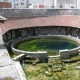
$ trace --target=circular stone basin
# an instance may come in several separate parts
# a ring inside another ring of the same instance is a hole
[[[66,39],[60,38],[56,38],[58,37],[54,38],[42,38],[27,40],[23,41],[14,46],[16,48],[19,50],[30,51],[39,51],[48,50],[46,51],[51,50],[60,50],[67,49],[71,49],[75,48],[79,46],[79,44],[74,41]]]

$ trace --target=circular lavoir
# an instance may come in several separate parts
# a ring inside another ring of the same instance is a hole
[[[79,46],[80,45],[76,44],[76,42],[66,39],[60,38],[40,38],[36,39],[26,40],[21,42],[14,46],[17,48],[17,49],[27,51],[44,51],[47,50],[45,51],[52,50],[60,50],[67,49],[71,49],[75,48]]]

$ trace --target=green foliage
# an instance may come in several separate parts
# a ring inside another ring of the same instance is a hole
[[[59,55],[59,51],[57,50],[47,50],[48,56],[50,56]]]
[[[29,64],[26,65],[24,70],[26,75],[28,79],[29,80],[80,80],[80,70],[77,70],[75,69],[77,65],[76,61],[75,63],[64,63],[66,67],[66,70],[62,70],[62,72],[56,71],[57,72],[53,72],[48,71],[48,63],[40,63],[35,65]],[[54,60],[55,59],[50,59],[50,61],[53,60],[52,63]],[[49,72],[49,74],[47,73]]]
[[[48,65],[46,63],[42,63],[41,67],[40,65],[41,69],[47,69]]]
[[[45,70],[47,69],[47,64],[46,63],[42,63],[40,64],[39,64],[35,66],[32,65],[34,68],[34,69],[30,71],[25,69],[27,68],[25,67],[24,69],[26,76],[32,78],[32,77],[36,77],[40,75],[43,75]],[[28,63],[29,66],[28,66],[30,69],[31,65],[29,64]],[[38,70],[38,68],[39,68],[39,69]]]
[[[72,62],[79,61],[80,59],[80,55],[78,55],[73,57],[72,57],[68,59],[61,59],[65,62]]]
[[[18,54],[14,52],[15,53],[11,52],[9,54],[11,58],[13,58],[17,56],[18,56]]]
[[[70,71],[74,70],[72,66],[70,64],[68,67],[69,72]]]
[[[47,66],[48,68],[47,63],[40,63],[34,66],[30,64],[27,64],[24,68],[24,70],[28,80],[59,80],[57,76],[56,75],[52,73],[52,76],[48,76],[44,73],[47,71]]]

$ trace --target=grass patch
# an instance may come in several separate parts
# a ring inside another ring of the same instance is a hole
[[[29,80],[80,80],[80,69],[76,70],[77,64],[77,62],[73,63],[65,63],[66,69],[67,70],[62,70],[62,72],[54,72],[53,71],[52,76],[49,76],[44,73],[47,71],[48,71],[48,63],[41,63],[34,65],[30,64],[26,64],[24,67],[24,70],[26,75],[28,79]]]
[[[73,62],[80,61],[80,55],[79,55],[72,57],[68,59],[61,59],[65,62]]]
[[[13,58],[19,55],[16,53],[10,52],[9,54],[11,58]]]
[[[47,50],[48,56],[50,56],[59,55],[59,51],[57,50]]]
[[[55,76],[47,76],[45,75],[45,71],[47,71],[48,65],[47,67],[47,63],[40,63],[36,65],[35,66],[31,64],[28,64],[24,66],[24,70],[26,75],[28,79],[29,80],[59,80],[57,76],[54,74],[53,75]]]

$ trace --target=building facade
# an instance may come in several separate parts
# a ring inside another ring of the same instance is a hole
[[[27,8],[27,0],[13,0],[12,2],[12,6],[15,8]]]
[[[12,7],[11,4],[12,3],[6,2],[0,2],[0,8],[11,8]]]
[[[78,0],[14,0],[15,2],[14,6],[15,5],[14,7],[17,8],[62,8],[66,9],[71,8],[80,8],[80,4],[79,6],[80,1]],[[16,5],[17,4],[19,5]]]
[[[50,8],[63,8],[65,9],[74,8],[72,9],[76,8],[80,8],[80,4],[79,6],[80,0],[0,0],[0,2],[10,2],[12,4],[12,8],[45,8],[49,9]]]
[[[67,8],[65,9],[72,8],[77,8],[77,1],[79,0],[57,0],[57,5],[56,3],[58,9],[59,8]]]
[[[11,8],[12,6],[11,1],[7,0],[0,0],[0,8]]]

